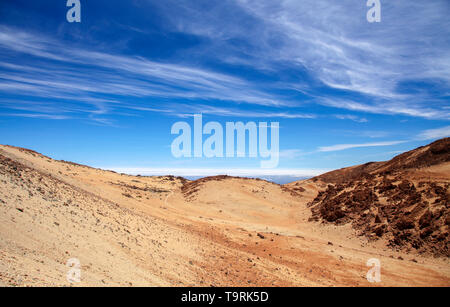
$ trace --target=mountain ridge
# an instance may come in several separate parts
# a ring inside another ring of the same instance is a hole
[[[415,249],[422,253],[429,253],[450,257],[449,242],[450,208],[450,138],[444,138],[422,147],[401,154],[386,162],[374,162],[334,171],[312,178],[313,182],[317,181],[327,183],[327,188],[320,192],[308,205],[312,211],[311,221],[320,221],[337,225],[341,225],[349,223],[362,235],[372,240],[377,240],[382,237],[388,239],[388,245],[394,248]]]
[[[429,144],[403,153],[396,156],[390,160],[382,162],[370,162],[360,165],[348,167],[332,171],[312,178],[312,180],[321,180],[325,182],[336,183],[341,183],[347,181],[360,179],[361,176],[365,176],[373,174],[388,174],[396,171],[405,170],[412,168],[429,167],[441,163],[450,162],[450,138],[444,138],[435,141]]]

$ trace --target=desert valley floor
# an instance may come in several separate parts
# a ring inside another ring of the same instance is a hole
[[[434,208],[424,209],[431,217],[441,212],[433,221],[440,224],[427,232],[421,232],[423,212],[412,225],[397,229],[389,217],[374,228],[378,238],[361,228],[361,224],[373,225],[364,219],[360,224],[334,217],[325,216],[329,221],[338,220],[343,223],[324,222],[324,218],[318,215],[324,198],[317,198],[319,192],[326,193],[331,181],[325,176],[284,185],[279,185],[261,180],[220,176],[202,179],[192,182],[176,177],[146,177],[125,175],[52,159],[32,151],[10,146],[0,146],[0,286],[450,286],[450,265],[448,255],[448,203],[437,195],[447,195],[450,181],[450,164],[446,158],[426,167],[414,169],[410,175],[413,189],[423,186],[414,176],[439,182],[434,187],[437,194],[430,194]],[[378,258],[381,263],[381,283],[369,283],[365,277],[369,267],[365,265],[369,258]],[[75,257],[81,262],[81,283],[71,284],[67,281],[67,260]],[[415,238],[417,229],[417,243],[422,248],[389,244],[406,234]],[[392,177],[393,187],[403,187]],[[341,186],[338,190],[349,191],[351,186]],[[413,216],[418,209],[414,207],[407,216]],[[372,209],[368,208],[362,216],[367,217]],[[381,175],[374,175],[374,183]]]

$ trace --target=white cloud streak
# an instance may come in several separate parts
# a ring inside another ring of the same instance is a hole
[[[143,111],[164,113],[179,117],[190,117],[196,114],[206,114],[224,117],[263,118],[274,119],[278,118],[291,119],[315,119],[317,116],[313,114],[293,112],[262,111],[242,110],[244,109],[218,107],[209,105],[195,104],[188,105],[186,104],[171,104],[169,103],[162,108],[154,107],[142,107],[128,106],[128,108]]]
[[[418,139],[421,140],[427,140],[438,139],[448,137],[450,137],[450,126],[445,126],[445,127],[433,129],[426,130],[422,132],[418,135]]]
[[[369,121],[365,118],[353,115],[345,114],[339,114],[335,115],[336,118],[344,120],[350,120],[355,122],[362,123],[368,122]]]
[[[357,148],[369,147],[390,146],[407,142],[405,141],[388,141],[386,142],[375,142],[371,143],[351,144],[340,144],[329,146],[319,147],[318,150],[320,152],[326,152],[341,151],[343,150]]]

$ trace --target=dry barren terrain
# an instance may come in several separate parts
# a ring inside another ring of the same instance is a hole
[[[52,159],[29,150],[8,146],[0,146],[0,285],[9,286],[396,286],[450,286],[450,268],[448,254],[448,202],[450,175],[449,161],[436,161],[427,165],[411,165],[406,170],[387,172],[370,169],[371,175],[360,177],[366,171],[348,172],[351,181],[338,181],[343,175],[319,177],[282,186],[262,180],[217,176],[191,182],[179,177],[149,177],[131,176]],[[368,283],[366,261],[377,257],[381,263],[381,283]],[[71,258],[79,259],[81,266],[81,283],[70,284],[67,280],[67,261]],[[395,193],[404,188],[406,197]],[[429,214],[427,221],[419,221],[424,214]],[[371,195],[358,195],[362,189]]]

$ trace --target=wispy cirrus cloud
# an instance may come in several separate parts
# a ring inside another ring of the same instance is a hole
[[[16,117],[21,117],[36,118],[45,119],[60,120],[64,120],[72,118],[68,116],[58,115],[45,114],[33,113],[6,113],[8,114],[4,114],[4,115]]]
[[[5,69],[0,75],[0,93],[46,98],[48,105],[57,103],[60,107],[77,112],[86,112],[92,115],[106,114],[113,109],[127,107],[125,103],[118,103],[121,97],[177,99],[206,101],[210,100],[252,105],[276,107],[287,106],[289,102],[278,96],[259,89],[258,86],[238,77],[183,64],[157,62],[136,56],[126,56],[78,48],[68,48],[61,42],[42,35],[38,35],[3,26],[0,29],[0,66]],[[4,54],[27,54],[40,60],[26,61],[22,64],[16,64],[8,61]],[[225,116],[237,110],[210,106],[208,112]],[[290,118],[311,117],[310,115],[290,114],[286,112],[275,112],[277,116]],[[73,100],[89,106],[88,108],[72,105]],[[148,107],[148,104],[136,103],[132,107]],[[167,113],[180,113],[180,106]],[[271,113],[263,112],[255,114],[269,117]],[[23,98],[18,98],[16,105],[23,105]],[[250,112],[241,111],[241,116],[250,116]],[[35,108],[39,113],[43,109]],[[116,95],[117,99],[110,98]]]
[[[348,149],[360,148],[367,147],[371,147],[388,146],[395,145],[407,142],[405,141],[388,141],[384,142],[374,142],[370,143],[350,144],[339,144],[328,146],[319,147],[318,150],[320,152],[325,152],[340,151]]]
[[[132,106],[157,109],[154,104],[144,103],[139,99],[189,100],[201,104],[212,104],[209,112],[226,116],[238,108],[233,105],[240,104],[280,109],[255,113],[284,118],[303,118],[320,117],[310,113],[293,111],[290,107],[301,107],[304,102],[361,113],[400,115],[430,119],[449,119],[448,98],[450,79],[450,58],[447,51],[450,47],[450,22],[447,17],[450,9],[447,1],[420,2],[400,1],[383,3],[383,21],[378,24],[370,24],[365,20],[366,5],[352,0],[300,1],[284,0],[275,2],[271,1],[241,0],[208,3],[208,9],[204,10],[204,1],[151,1],[164,23],[161,29],[167,33],[181,33],[205,40],[188,50],[182,49],[187,55],[163,60],[153,60],[127,52],[77,45],[69,46],[65,42],[38,32],[20,30],[6,26],[0,26],[0,65],[4,70],[0,77],[0,93],[19,94],[50,99],[48,105],[59,103],[74,112],[87,112],[93,119],[111,113],[124,106],[123,97],[137,98]],[[367,117],[353,114],[333,117],[366,123]],[[247,78],[247,73],[233,74],[234,69],[244,67],[263,78]],[[96,103],[84,99],[82,107],[76,109],[70,101],[76,101],[80,96],[98,99]],[[11,55],[18,56],[27,55],[28,59],[17,64],[9,59]],[[149,35],[150,31],[127,25],[132,31],[141,35]],[[181,105],[163,113],[172,115],[181,109]],[[231,105],[213,109],[215,101]],[[250,117],[253,112],[242,110],[242,114]],[[413,20],[397,16],[416,16]],[[113,94],[120,103],[110,101]],[[219,69],[227,64],[232,70]],[[302,93],[300,98],[291,91]],[[212,61],[212,66],[202,65]]]
[[[127,105],[126,108],[142,111],[163,113],[178,117],[189,117],[195,114],[200,114],[213,115],[223,117],[232,117],[269,118],[274,119],[278,118],[291,119],[313,119],[317,117],[315,114],[294,112],[285,112],[273,110],[266,110],[262,111],[241,109],[230,107],[229,108],[200,104],[186,104],[180,103],[176,104],[171,103],[164,105],[164,108],[158,107],[144,107]]]
[[[423,130],[418,135],[407,140],[391,141],[374,142],[351,144],[339,144],[319,147],[317,150],[319,152],[327,152],[340,151],[350,149],[368,147],[373,147],[390,146],[420,140],[430,140],[439,139],[447,137],[450,137],[450,126],[445,126],[445,127]],[[369,131],[366,133],[369,136],[375,134]],[[392,153],[399,153],[402,151],[393,151]]]
[[[2,61],[0,65],[11,70],[6,74],[1,74],[0,78],[8,81],[0,84],[0,89],[7,91],[25,90],[33,94],[70,93],[74,91],[80,92],[140,96],[144,96],[202,99],[212,99],[268,106],[281,106],[289,104],[277,96],[258,89],[255,85],[241,78],[222,73],[183,64],[176,64],[151,61],[139,56],[126,56],[86,49],[74,48],[68,48],[62,42],[34,33],[29,33],[3,26],[0,29],[0,48],[29,55],[51,61],[40,65],[19,65]],[[76,70],[69,69],[68,65],[79,65]]]
[[[282,67],[294,68],[308,76],[309,82],[300,77],[296,82],[289,85],[309,95],[319,104],[366,113],[401,115],[431,119],[450,119],[450,113],[444,108],[448,103],[448,97],[436,93],[436,85],[441,93],[448,92],[450,81],[450,58],[448,52],[450,45],[450,22],[447,17],[450,7],[448,1],[421,2],[399,1],[382,3],[383,20],[378,24],[369,24],[365,18],[367,9],[365,1],[357,3],[353,0],[333,1],[317,1],[313,0],[299,1],[286,0],[278,1],[238,0],[224,2],[207,10],[200,10],[201,4],[190,1],[168,1],[163,7],[176,7],[186,13],[168,18],[175,30],[207,37],[213,41],[213,45],[205,49],[205,53],[213,50],[224,62],[250,66],[259,69],[276,72]],[[333,89],[339,92],[353,93],[359,97],[353,101],[349,100],[323,101],[323,88]],[[239,51],[228,45],[228,41],[246,41]],[[252,31],[242,31],[242,24]],[[228,18],[221,18],[225,10]],[[193,15],[197,18],[183,17]]]
[[[378,114],[403,115],[415,117],[420,117],[428,119],[450,119],[450,113],[443,104],[441,109],[439,106],[433,106],[411,102],[394,102],[396,103],[387,102],[375,104],[367,104],[349,100],[344,100],[339,98],[333,99],[319,97],[317,101],[321,104],[331,107],[349,109],[347,110]]]
[[[336,118],[344,120],[351,120],[355,122],[362,123],[368,122],[368,120],[366,118],[353,115],[345,114],[339,114],[335,115]]]
[[[433,129],[429,129],[424,131],[419,134],[417,138],[420,140],[427,140],[438,139],[448,137],[450,137],[450,126],[446,126],[444,127]]]

